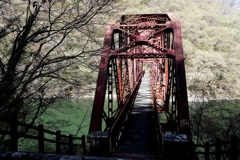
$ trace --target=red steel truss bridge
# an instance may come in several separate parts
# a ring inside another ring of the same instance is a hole
[[[124,15],[119,17],[117,21],[107,24],[102,51],[96,90],[88,136],[87,139],[87,149],[88,155],[107,156],[125,157],[141,159],[157,159],[161,157],[163,150],[166,154],[171,148],[167,142],[163,148],[163,140],[180,138],[183,143],[191,140],[191,136],[189,120],[189,113],[186,84],[184,58],[182,42],[181,27],[180,22],[171,14],[143,14],[141,15]],[[180,144],[180,149],[184,149]]]
[[[0,129],[0,134],[6,134],[10,136],[10,146],[9,151],[0,151],[0,160],[4,159],[24,159],[61,160],[66,159],[83,160],[134,160],[132,159],[153,160],[157,159],[164,160],[194,160],[199,158],[207,160],[212,159],[220,160],[225,159],[238,160],[240,156],[240,138],[236,135],[232,135],[231,140],[227,141],[222,141],[218,138],[215,143],[195,144],[191,139],[185,72],[181,30],[180,22],[171,14],[145,14],[141,15],[123,15],[116,21],[107,25],[104,40],[96,91],[87,141],[85,144],[85,136],[77,137],[62,135],[60,131],[55,132],[44,129],[43,125],[35,126],[30,126],[26,124],[17,122],[17,118],[6,119],[0,118],[0,121],[10,125],[10,130],[4,130]],[[21,137],[38,140],[38,153],[24,152],[18,152],[18,139]],[[18,128],[26,126],[35,131],[37,135],[31,135],[18,133]],[[56,150],[55,154],[49,154],[45,147],[45,142],[49,142],[55,144]],[[75,150],[74,146],[82,147],[82,155],[73,155]],[[53,139],[44,137],[45,133],[50,134]],[[81,146],[77,140],[81,140]],[[66,145],[64,151],[62,146]]]

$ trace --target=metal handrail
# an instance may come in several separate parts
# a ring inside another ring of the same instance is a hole
[[[115,121],[110,129],[109,134],[111,141],[111,150],[115,150],[114,149],[117,145],[118,140],[120,133],[121,135],[121,130],[124,126],[124,122],[127,120],[128,116],[127,116],[129,112],[130,112],[133,105],[138,91],[142,80],[143,74],[144,76],[144,71],[139,74],[140,76],[132,92],[129,97],[125,102],[123,106],[123,107],[120,112],[117,116]]]
[[[160,145],[160,149],[158,150],[160,150],[160,154],[162,154],[162,150],[163,148],[162,143],[163,139],[162,141],[163,136],[162,127],[160,122],[160,118],[158,112],[156,97],[154,93],[155,93],[152,86],[153,86],[153,84],[151,80],[150,81],[151,88],[152,94],[153,105],[154,109],[155,117],[157,125],[157,132],[158,140]],[[150,75],[151,77],[151,74]]]

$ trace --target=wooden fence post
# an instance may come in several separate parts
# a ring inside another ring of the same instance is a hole
[[[195,159],[195,147],[194,149],[195,145],[194,147],[194,141],[190,141],[189,144],[190,142],[189,146],[190,144],[190,159],[193,160]]]
[[[161,134],[159,138],[160,148],[159,148],[160,151],[159,152],[162,155],[163,154],[163,138]],[[157,131],[160,132],[160,131]],[[159,129],[158,129],[159,130]]]
[[[60,154],[61,150],[60,152],[61,142],[60,144],[61,138],[61,131],[57,130],[59,131],[56,131],[56,153],[59,154]]]
[[[73,137],[71,133],[69,136],[69,154],[73,154]]]
[[[44,126],[42,125],[38,125],[38,137],[39,151],[40,153],[44,153]]]
[[[216,150],[215,148],[216,154],[216,160],[221,160],[221,141],[218,137],[216,140]]]
[[[82,135],[81,140],[82,138],[82,143],[83,151],[83,155],[86,155],[86,148],[85,135]]]
[[[18,138],[17,123],[17,118],[18,117],[15,116],[11,117],[10,122],[10,150],[13,151],[18,151]]]
[[[238,150],[238,136],[236,135],[232,135],[231,138],[231,160],[238,160],[238,152],[237,154]]]
[[[209,154],[210,150],[210,146],[209,142],[206,142],[205,145],[205,160],[209,160],[210,152]]]

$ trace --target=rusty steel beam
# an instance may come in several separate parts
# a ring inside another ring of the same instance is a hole
[[[108,54],[111,47],[112,36],[113,32],[113,26],[110,24],[108,24],[105,31],[105,35],[104,40],[102,52],[101,59],[99,67],[99,71],[98,75],[97,84],[93,106],[89,130],[89,132],[94,131],[102,131],[102,118],[104,106],[105,97],[107,85],[107,81],[108,67],[109,59],[110,55]]]
[[[122,79],[123,81],[122,74],[123,74],[122,69],[122,59],[121,58],[117,58],[118,66],[118,81],[119,91],[119,95],[118,104],[121,105],[122,105],[123,97],[123,86],[122,88],[123,84]]]
[[[177,99],[179,124],[179,133],[184,133],[188,135],[189,139],[191,138],[190,126],[189,113],[188,100],[187,93],[186,78],[184,60],[183,47],[182,42],[181,25],[179,21],[178,21],[174,18],[175,21],[167,22],[167,28],[169,28],[173,29],[173,43],[175,56],[176,70],[177,94]],[[173,19],[173,15],[170,15],[172,19]]]

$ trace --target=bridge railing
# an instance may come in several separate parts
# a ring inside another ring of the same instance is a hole
[[[152,85],[153,87],[152,81],[150,81],[151,83],[151,87],[152,97],[154,109],[156,123],[157,125],[157,132],[158,140],[160,145],[158,146],[160,147],[159,150],[160,153],[158,154],[162,154],[163,146],[163,140],[162,142],[163,137],[162,128],[159,115],[157,105],[157,99],[156,101],[155,90],[154,92]]]
[[[44,142],[49,142],[53,144],[55,144],[56,150],[55,149],[56,154],[64,153],[61,151],[61,146],[65,146],[69,148],[68,149],[67,154],[74,154],[74,147],[78,149],[78,153],[80,149],[81,150],[81,154],[85,154],[85,134],[80,137],[73,137],[72,133],[67,136],[62,134],[61,135],[61,131],[56,131],[56,132],[44,129],[44,125],[41,124],[37,126],[34,126],[20,122],[18,122],[16,117],[12,117],[11,119],[4,118],[0,118],[0,124],[5,124],[10,126],[5,128],[7,129],[4,129],[0,127],[0,135],[9,135],[10,137],[10,141],[9,150],[12,151],[18,151],[18,144],[19,138],[24,138],[38,141],[38,152],[42,153],[46,153]],[[18,127],[25,127],[29,130],[31,130],[35,131],[35,135],[22,132],[24,133],[19,133],[18,131]],[[52,138],[46,138],[46,134],[53,136],[56,139]],[[63,139],[68,139],[64,141],[63,140]],[[66,154],[65,150],[64,152]]]
[[[208,160],[212,159],[219,160],[223,159],[238,160],[238,159],[240,156],[240,139],[238,136],[234,135],[232,135],[231,138],[231,140],[227,141],[222,141],[219,139],[217,139],[215,143],[211,144],[208,142],[203,145],[196,144],[192,143],[192,148],[195,148],[191,151],[195,152],[190,154],[193,155],[197,158]]]
[[[131,109],[134,103],[139,88],[142,80],[141,80],[144,74],[144,71],[139,74],[138,79],[134,88],[127,101],[125,102],[121,111],[117,117],[114,123],[110,129],[109,134],[111,138],[111,150],[114,150],[117,145],[117,144],[119,140],[122,129],[127,118],[127,115]]]
[[[157,132],[158,140],[160,145],[160,149],[159,150],[160,154],[162,154],[162,142],[163,136],[162,129],[159,116],[158,112],[157,105],[156,97],[154,97],[153,100],[154,109],[156,122],[157,124]],[[154,96],[154,94],[152,95]]]

